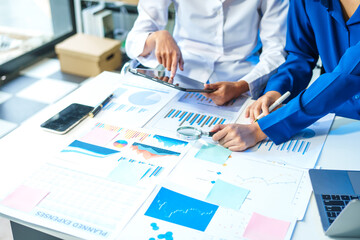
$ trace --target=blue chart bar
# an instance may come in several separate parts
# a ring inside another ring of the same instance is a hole
[[[139,113],[146,112],[148,110],[144,108],[142,108],[137,112]]]
[[[122,104],[118,107],[117,107],[115,111],[120,111],[124,108],[125,108],[126,105],[124,104]]]
[[[196,114],[192,120],[191,119],[190,125],[194,125],[193,124],[200,115],[201,114]]]
[[[138,178],[141,174],[141,177],[137,180],[139,180],[143,179],[147,177],[148,178],[159,176],[162,171],[164,168],[160,166],[156,166],[152,164],[144,162],[138,161],[124,157],[120,157],[117,161],[122,163],[122,171],[127,173],[126,174],[130,172],[134,173],[136,170]],[[123,165],[123,161],[127,163],[127,165]],[[136,179],[136,176],[132,176],[135,177]]]
[[[176,111],[174,110],[170,111],[166,116],[167,117],[171,117],[171,115]]]
[[[264,140],[260,142],[257,148],[259,149],[264,148],[268,151],[277,150],[275,151],[289,152],[298,153],[304,155],[308,152],[309,148],[310,148],[311,142],[306,141],[302,140],[295,140],[293,139],[277,146],[270,140]]]
[[[206,97],[199,93],[185,93],[179,100],[180,102],[193,103],[200,103],[210,105],[214,102],[211,99]]]
[[[116,112],[118,111],[133,112],[141,113],[146,112],[149,110],[145,108],[142,108],[125,104],[121,104],[113,102],[109,102],[103,109],[104,110],[114,111]]]
[[[211,127],[217,124],[218,123],[222,124],[226,122],[227,119],[214,116],[205,115],[203,114],[190,112],[176,109],[170,109],[164,117],[165,118],[172,118],[179,122],[179,126],[186,124],[192,125],[196,125],[202,127],[206,126]]]
[[[303,152],[302,154],[304,155],[308,150],[310,146],[310,142],[307,142]]]
[[[133,107],[133,106],[129,108],[126,112],[130,112],[135,110],[136,108],[137,107]]]
[[[116,106],[117,105],[113,102],[110,102],[104,106],[103,110],[109,110]]]
[[[179,117],[177,116],[183,111],[178,111],[177,115],[176,113],[175,116],[175,117]]]

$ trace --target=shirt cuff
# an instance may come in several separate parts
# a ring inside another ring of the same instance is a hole
[[[127,52],[129,57],[133,59],[137,59],[141,64],[147,67],[154,68],[156,68],[159,64],[156,58],[154,51],[152,51],[149,55],[144,57],[139,55],[143,52],[145,45],[145,43],[150,33],[151,32],[148,32],[144,33],[140,33],[136,34],[136,40],[134,39],[129,39],[128,43],[130,44],[126,45],[126,50]]]
[[[276,71],[277,70],[275,70],[271,72],[262,76],[259,76],[259,74],[253,73],[251,72],[243,77],[241,80],[243,80],[247,82],[249,86],[249,91],[252,98],[252,99],[256,99],[260,97],[263,93],[263,89],[264,90],[269,79]]]

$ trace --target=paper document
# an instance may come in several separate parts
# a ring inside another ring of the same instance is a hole
[[[141,127],[148,121],[173,98],[178,92],[178,91],[168,87],[165,87],[132,74],[126,74],[124,80],[114,90],[114,96],[110,102],[108,102],[97,116],[97,120],[111,124],[115,124],[119,125],[131,123],[134,126]]]
[[[257,214],[250,210],[244,208],[236,211],[232,209],[223,207],[204,201],[203,199],[195,198],[188,194],[181,192],[182,188],[176,188],[159,187],[154,191],[146,202],[131,220],[120,235],[120,239],[190,239],[209,240],[232,239],[242,239],[249,224],[250,224],[250,229],[247,234],[252,234],[251,229],[263,227],[259,221],[251,222],[253,214]],[[273,233],[277,236],[281,236],[281,239],[290,239],[293,230],[297,220],[290,217],[286,218],[282,217],[280,219],[268,217],[268,225],[277,226],[282,227]],[[137,230],[142,228],[142,231]],[[279,223],[285,223],[280,225]]]
[[[153,118],[150,122],[146,124],[147,128],[163,130],[173,134],[176,133],[176,128],[183,126],[192,126],[203,130],[204,131],[209,131],[217,124],[226,124],[235,122],[244,107],[247,100],[246,96],[241,96],[237,99],[232,101],[224,106],[217,106],[209,99],[198,93],[184,93],[176,97]]]
[[[328,114],[310,126],[302,130],[288,141],[279,145],[277,145],[267,138],[251,148],[243,152],[234,154],[240,154],[244,157],[260,160],[264,160],[272,162],[277,162],[281,164],[294,166],[304,168],[313,168],[316,164],[318,158],[322,149],[328,133],[332,124],[334,118],[334,114]]]
[[[0,207],[2,212],[14,212],[13,216],[36,225],[62,232],[84,239],[115,239],[123,228],[147,198],[158,183],[168,175],[188,150],[188,142],[149,131],[149,130],[120,127],[99,122],[72,141],[54,156],[49,158],[49,162],[28,177],[18,189],[5,198],[4,205]],[[26,195],[34,199],[25,206],[18,204],[20,196]]]
[[[197,150],[194,146],[177,166],[169,176],[167,181],[182,187],[188,191],[197,195],[191,195],[202,199],[206,199],[215,186],[217,181],[219,180],[249,191],[248,195],[242,204],[241,208],[250,209],[269,216],[278,216],[290,214],[293,218],[302,219],[305,213],[312,189],[309,180],[308,174],[306,169],[298,168],[244,158],[239,155],[232,154],[224,164],[219,164],[195,158]]]

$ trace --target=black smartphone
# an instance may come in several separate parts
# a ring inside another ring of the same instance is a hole
[[[154,81],[162,84],[182,91],[189,92],[203,92],[210,93],[214,91],[213,89],[204,89],[204,85],[200,82],[189,78],[179,74],[176,74],[172,83],[166,82],[169,78],[166,71],[161,71],[153,69],[139,68],[132,69],[130,67],[128,71],[134,74]]]
[[[41,125],[41,129],[42,128],[49,131],[60,134],[64,134],[71,130],[73,128],[84,119],[85,119],[94,108],[94,107],[76,103],[72,103],[64,109],[43,123]]]

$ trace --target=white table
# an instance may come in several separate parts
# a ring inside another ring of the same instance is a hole
[[[8,187],[19,185],[26,175],[28,175],[35,169],[46,162],[46,156],[60,150],[63,146],[77,135],[81,125],[86,124],[87,119],[79,126],[66,135],[57,135],[43,131],[39,126],[46,119],[73,102],[76,102],[91,105],[95,105],[105,98],[113,89],[113,86],[117,83],[112,79],[105,81],[90,80],[79,89],[60,101],[38,113],[10,134],[0,140],[0,178],[2,191]],[[360,121],[336,117],[317,165],[324,168],[335,169],[343,169],[360,170],[360,162],[359,158],[360,154],[359,142],[360,136]],[[293,234],[293,239],[329,239],[323,232],[314,197],[312,197],[306,214],[304,220],[298,223]],[[29,224],[22,221],[0,213],[0,216],[7,218],[13,221],[57,237],[64,239],[76,239],[68,235],[51,230]],[[40,154],[34,146],[40,144],[43,146],[43,152]],[[7,180],[10,175],[12,180],[17,178],[19,182],[15,181],[10,183]],[[24,144],[19,147],[19,141]]]
[[[360,170],[360,147],[359,143],[360,135],[360,121],[340,117],[336,117],[326,141],[322,152],[318,161],[317,166],[326,169]],[[314,196],[312,194],[310,201],[304,220],[298,223],[293,234],[293,239],[298,240],[306,239],[308,240],[315,239],[319,240],[324,239],[335,239],[325,236],[324,234]],[[348,240],[353,238],[335,238],[340,239]]]

